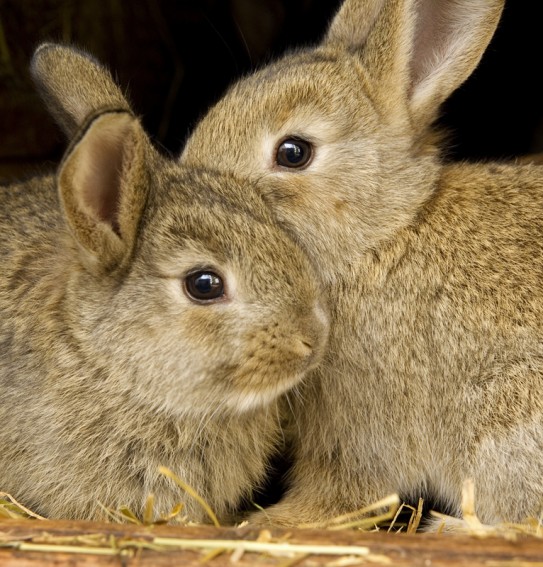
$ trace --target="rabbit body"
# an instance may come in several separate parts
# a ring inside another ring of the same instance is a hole
[[[318,269],[332,313],[327,355],[296,396],[290,396],[290,437],[293,462],[288,492],[280,502],[252,519],[288,525],[317,522],[361,508],[395,491],[406,497],[431,496],[460,516],[463,481],[474,479],[477,513],[483,522],[516,521],[543,513],[543,171],[537,165],[445,163],[440,156],[442,135],[432,127],[442,102],[472,73],[491,38],[501,14],[502,1],[446,2],[399,0],[345,0],[321,45],[290,54],[235,84],[198,124],[179,159],[186,167],[213,168],[239,175],[270,204],[282,226],[301,244]],[[283,141],[298,145],[299,152],[291,164],[278,160]],[[312,157],[299,167],[298,157],[309,150]]]
[[[533,184],[533,167],[487,166],[488,174],[500,182],[480,185],[481,166],[460,165],[448,167],[433,198],[419,213],[417,224],[398,231],[394,239],[371,251],[343,283],[331,285],[328,293],[336,295],[329,348],[331,353],[306,386],[301,398],[293,398],[291,436],[294,441],[292,487],[284,502],[267,511],[262,520],[282,523],[323,521],[368,505],[393,492],[414,502],[419,496],[436,501],[450,514],[461,515],[461,487],[468,477],[475,480],[477,514],[484,522],[517,521],[540,514],[543,495],[540,479],[543,468],[542,390],[543,360],[543,313],[541,308],[543,244],[534,227],[542,227],[542,209],[532,206],[540,200],[543,187]],[[516,188],[523,180],[526,184],[522,195]]]
[[[221,520],[228,521],[243,498],[250,498],[266,474],[269,460],[281,442],[279,395],[298,384],[318,359],[327,335],[327,318],[320,302],[321,290],[307,258],[274,221],[260,195],[246,195],[235,177],[189,170],[155,151],[124,99],[115,100],[117,92],[106,70],[78,51],[49,45],[36,53],[34,69],[60,68],[68,86],[57,91],[71,103],[60,121],[73,139],[56,174],[0,188],[0,397],[0,487],[37,512],[50,517],[93,519],[104,517],[100,504],[113,509],[124,506],[142,516],[148,494],[154,494],[156,513],[166,514],[183,501],[183,514],[195,521],[210,521],[202,507],[157,470],[167,466],[205,499]],[[220,275],[226,292],[212,302],[190,296],[188,281],[194,271]],[[89,102],[83,99],[84,89],[97,95]],[[104,89],[91,76],[101,76]]]

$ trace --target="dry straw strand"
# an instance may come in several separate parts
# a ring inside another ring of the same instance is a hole
[[[175,483],[200,504],[206,512],[212,521],[215,527],[221,527],[217,517],[207,502],[190,486],[169,469],[165,467],[161,466],[158,469],[160,473],[174,481]]]
[[[370,549],[365,546],[310,545],[302,544],[293,544],[285,542],[269,543],[255,541],[235,540],[208,540],[167,538],[157,537],[152,540],[156,545],[181,549],[223,549],[227,551],[235,551],[241,547],[245,552],[268,553],[273,555],[292,554],[331,555],[347,555],[366,556],[370,555]]]
[[[377,524],[392,519],[395,515],[400,504],[400,500],[398,494],[391,494],[383,499],[370,505],[350,513],[339,516],[323,522],[299,525],[300,528],[309,529],[320,529],[324,528],[333,529],[343,529],[356,527],[360,529],[371,528]],[[360,518],[360,516],[364,516],[370,513],[383,508],[389,508],[389,511],[381,515],[367,518]]]
[[[35,513],[30,510],[17,501],[12,495],[6,492],[0,492],[0,499],[6,499],[19,510],[23,512],[29,517],[41,520],[45,520],[46,518]]]

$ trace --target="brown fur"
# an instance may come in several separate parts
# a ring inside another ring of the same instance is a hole
[[[192,486],[225,522],[243,498],[249,498],[264,476],[270,457],[281,442],[279,394],[295,386],[318,361],[327,335],[327,318],[320,303],[321,289],[306,257],[274,221],[261,197],[255,192],[248,196],[235,175],[190,170],[157,154],[108,73],[82,52],[46,45],[37,51],[32,70],[57,119],[73,140],[56,174],[0,188],[0,399],[0,487],[40,513],[53,517],[96,519],[103,515],[98,503],[114,508],[126,505],[140,515],[148,495],[154,492],[157,512],[166,513],[183,500],[187,516],[196,521],[210,521],[200,506],[157,471],[160,465],[168,467]],[[185,274],[204,267],[213,269],[225,278],[226,300],[206,305],[195,303],[182,291]]]
[[[432,125],[443,101],[474,71],[500,18],[503,1],[346,0],[320,46],[291,54],[236,84],[199,124],[180,158],[184,166],[234,172],[265,198],[286,230],[302,245],[320,272],[332,310],[331,336],[325,361],[313,372],[299,396],[292,396],[291,432],[294,462],[290,489],[282,501],[253,520],[289,524],[319,521],[359,508],[394,491],[413,496],[433,494],[459,515],[462,481],[471,476],[475,483],[477,512],[484,522],[516,521],[543,511],[543,174],[540,167],[509,164],[442,164]],[[313,144],[315,156],[307,167],[297,170],[277,166],[274,153],[281,140],[294,135]]]

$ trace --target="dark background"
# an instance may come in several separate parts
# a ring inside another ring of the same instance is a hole
[[[10,178],[54,164],[60,157],[66,141],[49,117],[35,92],[28,74],[28,63],[34,49],[43,40],[72,42],[91,52],[112,69],[156,143],[167,151],[177,153],[197,120],[233,80],[289,48],[318,41],[339,4],[338,0],[144,0],[130,2],[121,0],[0,0],[0,178]],[[485,159],[492,158],[508,159],[543,150],[543,55],[542,22],[538,0],[508,0],[501,25],[480,66],[465,85],[446,103],[441,122],[450,130],[451,158]]]

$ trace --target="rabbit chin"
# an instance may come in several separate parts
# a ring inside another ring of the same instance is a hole
[[[264,410],[274,404],[280,396],[299,385],[307,374],[308,369],[304,368],[297,371],[285,372],[279,376],[276,371],[263,374],[258,372],[237,374],[233,372],[224,372],[224,376],[218,376],[219,372],[211,375],[206,372],[192,374],[199,377],[192,381],[189,389],[172,381],[167,385],[168,395],[164,396],[162,391],[152,387],[161,381],[157,379],[146,380],[145,384],[141,383],[130,391],[137,404],[149,408],[154,412],[167,415],[175,419],[197,419],[213,417],[220,419],[238,416],[260,410]],[[235,382],[231,379],[235,374]]]
[[[272,386],[265,388],[252,389],[248,388],[236,392],[232,392],[225,400],[226,406],[229,410],[240,415],[246,413],[257,410],[266,408],[272,404],[283,394],[300,384],[305,374],[306,373],[300,373],[278,382],[276,381]]]

